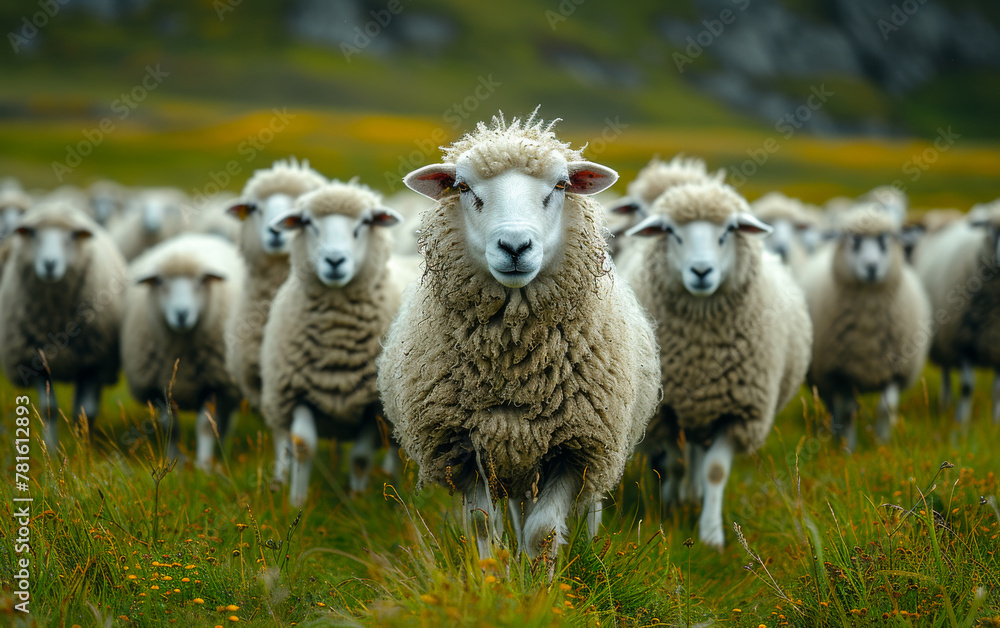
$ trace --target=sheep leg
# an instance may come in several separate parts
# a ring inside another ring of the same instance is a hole
[[[945,366],[941,368],[941,384],[940,407],[940,411],[943,413],[949,408],[952,402],[952,392],[951,369]]]
[[[477,454],[477,464],[478,472],[474,480],[463,496],[464,506],[469,515],[470,526],[476,538],[480,558],[485,558],[492,555],[492,541],[499,541],[499,534],[502,526],[497,525],[501,510],[494,503],[490,494],[487,477]]]
[[[545,481],[538,498],[525,522],[523,534],[524,540],[524,551],[532,558],[537,557],[547,539],[552,539],[547,545],[547,556],[554,561],[560,546],[565,543],[568,530],[566,520],[581,489],[581,479],[570,471],[560,466],[555,466]]]
[[[668,507],[677,503],[679,496],[679,486],[684,480],[684,468],[681,451],[675,442],[670,442],[666,446],[662,456],[664,460],[661,481],[661,498],[663,505]]]
[[[721,551],[724,539],[722,512],[724,489],[730,473],[735,450],[728,434],[719,434],[708,449],[704,457],[702,472],[705,490],[702,510],[699,521],[700,535],[702,542]]]
[[[58,416],[58,410],[51,384],[44,378],[35,378],[38,402],[36,407],[45,424],[44,441],[50,456],[54,458],[57,456],[59,444],[58,427],[58,417],[53,415],[53,410]]]
[[[994,371],[994,376],[992,392],[992,406],[993,414],[992,419],[994,424],[1000,423],[1000,369]]]
[[[848,396],[838,393],[832,397],[831,432],[836,439],[844,438],[845,442],[845,449],[850,453],[856,449],[857,441],[857,434],[853,416],[856,405],[853,396]]]
[[[293,457],[291,471],[291,485],[289,495],[290,504],[297,507],[303,505],[306,500],[307,495],[312,463],[318,444],[318,433],[312,413],[306,406],[298,405],[293,408],[290,435]]]
[[[691,502],[698,502],[703,500],[705,489],[705,484],[703,480],[703,470],[705,457],[706,453],[705,448],[697,444],[693,444],[689,443],[690,452],[689,457],[691,465],[691,471],[687,474],[691,478],[692,498]]]
[[[379,436],[377,425],[372,416],[372,420],[365,420],[358,435],[355,439],[349,454],[351,467],[349,483],[351,492],[355,494],[360,494],[368,490],[370,471],[373,464],[375,452],[378,446]]]
[[[597,497],[587,509],[586,520],[589,540],[597,536],[601,522],[603,506],[602,500]]]
[[[971,363],[967,361],[963,361],[961,365],[960,378],[960,400],[956,412],[956,421],[960,424],[965,424],[970,420],[972,412],[972,396],[975,380],[975,375]]]
[[[508,505],[509,515],[512,525],[518,547],[522,547],[523,541],[523,522],[526,515],[526,508],[523,508],[522,502],[514,499],[508,499]]]
[[[277,490],[280,486],[288,483],[291,460],[291,440],[288,430],[275,430],[274,435],[274,446],[275,456],[273,476],[271,487],[272,490]]]
[[[214,463],[215,446],[217,441],[221,444],[228,432],[229,421],[236,404],[233,400],[216,398],[214,415],[210,411],[210,407],[208,401],[204,404],[198,418],[196,430],[197,438],[197,449],[196,466],[206,472],[211,471]]]
[[[886,444],[891,440],[892,431],[898,420],[899,389],[897,384],[891,383],[883,393],[879,406],[878,415],[875,426],[876,437],[880,444]]]
[[[74,413],[81,412],[86,417],[88,424],[88,432],[91,434],[95,419],[99,411],[102,392],[102,387],[100,383],[90,378],[82,377],[77,381],[74,393],[74,399],[73,408]]]
[[[399,470],[400,458],[399,453],[400,449],[398,444],[391,437],[390,440],[387,451],[382,463],[382,471],[391,478],[397,477]]]

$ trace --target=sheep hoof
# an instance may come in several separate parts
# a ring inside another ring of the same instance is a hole
[[[721,525],[717,526],[703,526],[700,531],[700,538],[703,543],[715,549],[721,553],[724,547],[724,533]]]

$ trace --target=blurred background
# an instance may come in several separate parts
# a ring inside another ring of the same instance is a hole
[[[440,158],[437,148],[501,109],[507,116],[530,113],[539,103],[542,118],[562,117],[559,134],[577,144],[589,142],[587,157],[620,170],[623,185],[654,155],[669,157],[679,152],[705,157],[710,167],[725,167],[748,199],[775,188],[815,203],[893,183],[908,192],[915,207],[967,207],[1000,196],[1000,4],[993,0],[691,0],[613,3],[596,0],[486,3],[445,0],[20,0],[0,6],[6,45],[0,57],[0,176],[16,176],[28,187],[47,188],[111,177],[130,185],[176,184],[192,196],[239,190],[252,171],[290,153],[308,159],[325,175],[342,178],[355,176],[386,193],[398,191],[402,174]]]

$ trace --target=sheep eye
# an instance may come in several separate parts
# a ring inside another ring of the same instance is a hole
[[[455,186],[460,193],[465,193],[471,190],[470,186],[464,182],[456,182]]]
[[[560,190],[564,190],[566,189],[568,185],[568,181],[564,180],[562,180],[555,185],[555,189]]]

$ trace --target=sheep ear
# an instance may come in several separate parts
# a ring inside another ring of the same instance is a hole
[[[403,217],[393,209],[385,207],[377,207],[372,210],[371,222],[372,226],[381,227],[390,227],[403,222]]]
[[[969,223],[971,227],[978,228],[983,228],[985,229],[990,227],[992,223],[986,219],[976,219]]]
[[[627,215],[641,213],[641,208],[639,204],[635,199],[626,196],[616,201],[609,209],[611,213]]]
[[[24,226],[20,226],[16,228],[15,232],[19,235],[26,237],[32,237],[34,234],[34,229],[30,227]]]
[[[432,164],[418,169],[408,174],[403,180],[405,185],[415,192],[434,200],[438,200],[454,188],[457,173],[455,164]]]
[[[73,231],[73,235],[76,240],[83,240],[91,238],[93,234],[90,230],[86,229],[77,229]]]
[[[736,224],[737,230],[741,232],[756,235],[767,235],[773,232],[773,228],[751,214],[747,213],[737,213]]]
[[[237,218],[242,221],[246,219],[250,214],[257,210],[256,204],[248,202],[248,203],[235,204],[227,209],[227,213]]]
[[[666,219],[662,216],[650,216],[625,232],[625,236],[654,236],[673,231],[672,227]]]
[[[160,277],[154,273],[136,279],[136,285],[145,285],[152,286],[159,285],[161,281]]]
[[[211,272],[205,272],[202,277],[202,283],[209,283],[217,281],[221,282],[226,280],[225,275],[217,273]]]
[[[304,225],[304,220],[302,214],[295,212],[289,212],[274,219],[269,226],[276,231],[291,231],[299,229]]]
[[[588,195],[596,194],[612,186],[617,180],[619,176],[617,172],[610,168],[588,161],[574,161],[568,163],[568,171],[570,182],[567,191],[575,194]]]

